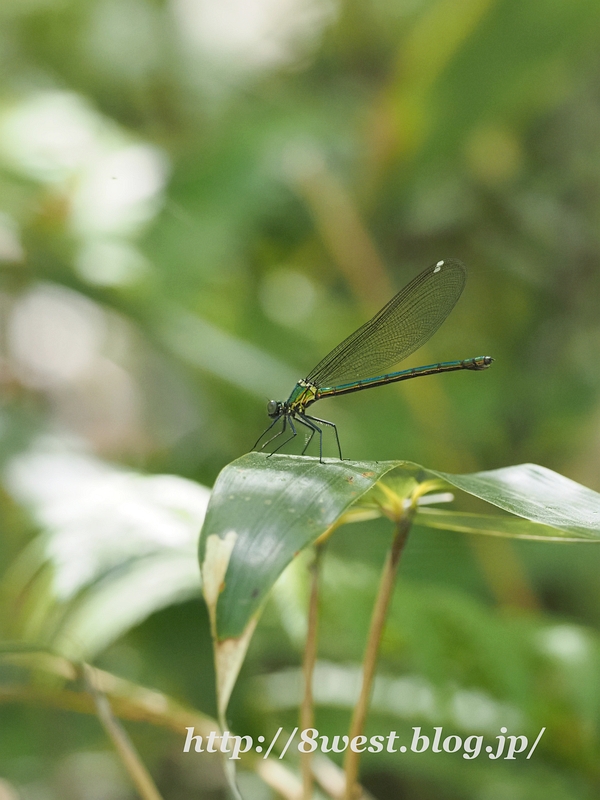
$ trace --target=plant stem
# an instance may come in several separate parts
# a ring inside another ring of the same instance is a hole
[[[137,790],[140,797],[144,800],[163,800],[150,774],[141,760],[131,740],[122,726],[113,714],[107,697],[97,689],[93,681],[93,671],[84,663],[83,668],[84,680],[95,704],[98,717],[107,734],[111,740],[122,762]]]
[[[87,680],[81,681],[81,665],[46,651],[29,648],[25,651],[3,652],[0,645],[0,668],[5,664],[21,667],[9,673],[24,674],[18,682],[0,682],[0,706],[4,703],[21,703],[71,711],[84,714],[97,714],[98,710],[89,683],[110,703],[111,715],[125,719],[165,728],[180,736],[187,727],[195,727],[195,733],[204,737],[214,731],[220,735],[218,722],[196,710],[181,705],[171,698],[153,689],[138,685],[99,669],[86,665]],[[253,767],[273,790],[289,800],[298,800],[300,792],[295,774],[281,761],[271,758],[265,761],[257,756]],[[86,690],[68,688],[71,682]],[[270,769],[262,768],[267,763]]]
[[[74,684],[80,687],[81,668],[65,658],[40,650],[27,652],[0,653],[0,666],[7,664],[19,667],[24,676],[19,683],[0,682],[0,704],[8,702],[19,702],[69,710],[79,713],[95,714],[96,708],[89,691],[75,690],[69,687]],[[108,698],[114,715],[122,719],[132,720],[166,728],[180,735],[187,726],[194,726],[196,733],[205,736],[219,728],[216,720],[184,706],[158,691],[132,683],[105,671],[87,665],[88,676],[96,689]]]
[[[373,610],[363,664],[361,692],[353,713],[349,733],[350,744],[355,737],[362,734],[368,709],[380,642],[388,609],[392,595],[399,562],[411,524],[414,507],[413,505],[397,520],[394,537],[383,569],[378,592]],[[357,782],[360,753],[349,747],[346,752],[345,765],[346,782],[344,800],[356,800],[360,795],[360,787]]]
[[[305,647],[303,665],[304,693],[300,713],[300,731],[314,727],[314,713],[312,684],[317,650],[319,585],[321,559],[325,545],[317,545],[315,549],[315,556],[310,569],[311,573],[311,579],[307,635]],[[301,767],[303,787],[303,800],[311,800],[313,793],[312,752],[304,752],[301,757]]]

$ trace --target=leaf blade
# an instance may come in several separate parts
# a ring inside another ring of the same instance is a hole
[[[434,473],[457,488],[520,517],[586,538],[600,538],[600,494],[540,465],[524,464],[494,470],[462,475],[439,472]]]
[[[536,541],[557,542],[591,542],[600,540],[600,533],[596,536],[590,535],[574,535],[553,526],[544,525],[527,519],[512,516],[479,514],[430,508],[419,508],[414,519],[414,524],[431,528],[466,533]]]
[[[208,509],[200,540],[200,562],[204,565],[207,539],[216,533],[221,539],[235,532],[236,538],[216,607],[215,627],[218,640],[241,635],[249,619],[257,612],[274,582],[295,555],[325,532],[345,510],[370,489],[384,474],[408,462],[356,462],[328,460],[325,466],[316,459],[284,455],[276,455],[268,459],[261,453],[249,453],[226,467],[218,477]]]

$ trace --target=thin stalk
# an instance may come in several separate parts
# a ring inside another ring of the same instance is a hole
[[[87,665],[83,665],[84,678],[95,705],[98,717],[107,734],[111,740],[122,762],[137,790],[142,800],[163,800],[150,774],[141,760],[134,746],[125,730],[113,714],[107,697],[96,688],[93,681],[93,672]]]
[[[94,701],[89,691],[79,689],[81,668],[69,660],[46,651],[31,649],[27,652],[0,652],[0,667],[5,664],[18,666],[25,677],[18,683],[1,683],[0,688],[0,704],[8,702],[21,702],[89,714],[96,714]],[[94,687],[108,698],[114,715],[122,719],[132,720],[166,728],[179,734],[189,726],[195,727],[195,733],[205,736],[219,728],[216,720],[184,706],[160,692],[138,685],[87,664],[88,675]],[[72,685],[77,685],[78,689],[74,690]]]
[[[351,743],[355,737],[361,735],[364,727],[369,705],[380,643],[387,613],[393,592],[398,565],[411,524],[414,508],[414,501],[410,508],[397,520],[395,534],[383,568],[378,592],[373,610],[363,663],[362,676],[362,684],[359,698],[354,710],[349,731],[349,742]],[[357,781],[360,753],[349,747],[346,751],[344,768],[346,777],[344,800],[358,800],[362,791]]]
[[[97,714],[97,707],[89,687],[89,683],[109,701],[112,714],[120,718],[163,727],[180,735],[188,727],[195,727],[195,733],[204,737],[214,731],[220,733],[218,723],[200,712],[181,705],[171,698],[155,690],[135,684],[86,664],[88,681],[80,681],[81,667],[66,659],[48,652],[28,647],[24,650],[22,643],[14,645],[16,652],[6,652],[6,643],[0,644],[0,667],[4,664],[18,665],[24,676],[18,683],[4,682],[0,687],[0,706],[4,703],[21,703],[37,707],[42,706],[85,714]],[[299,800],[301,785],[292,771],[281,761],[271,758],[266,761],[257,755],[252,766],[273,790],[288,800]],[[86,690],[68,688],[69,684],[74,683],[84,686]],[[277,769],[262,769],[262,765],[275,763]]]
[[[318,627],[318,608],[320,567],[324,546],[317,545],[315,549],[315,556],[310,569],[311,575],[311,580],[308,619],[308,625],[303,664],[304,693],[300,713],[300,731],[314,727],[313,680],[317,649]],[[301,758],[301,766],[303,789],[302,800],[311,800],[313,793],[314,783],[312,769],[312,752],[303,752]]]

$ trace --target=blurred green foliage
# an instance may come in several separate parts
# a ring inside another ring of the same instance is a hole
[[[29,495],[15,477],[15,460],[48,445],[79,448],[129,469],[182,476],[210,486],[222,466],[246,451],[266,424],[265,401],[287,397],[295,381],[423,267],[445,257],[458,257],[469,267],[468,287],[449,321],[409,365],[488,354],[497,360],[487,373],[440,376],[332,400],[318,411],[338,424],[347,458],[406,459],[454,473],[536,461],[600,491],[600,269],[600,115],[598,39],[600,7],[596,2],[448,0],[293,0],[219,3],[215,0],[3,0],[0,9],[0,456],[0,563],[6,568],[0,624],[4,637],[13,620],[15,577],[58,518],[38,513],[42,497],[51,507],[58,472],[30,473]],[[382,667],[387,675],[413,674],[441,686],[483,692],[548,727],[548,744],[523,766],[431,758],[410,766],[374,758],[365,765],[365,782],[377,798],[590,798],[598,795],[598,702],[594,672],[598,648],[600,554],[593,545],[510,544],[416,529],[408,546]],[[98,724],[71,712],[2,704],[0,772],[22,798],[131,798]],[[163,596],[154,614],[95,657],[98,664],[133,681],[153,685],[212,714],[209,624],[195,601],[168,606]],[[323,658],[342,663],[360,660],[368,614],[366,601],[389,534],[381,522],[354,526],[331,543],[330,592],[324,599]],[[231,709],[233,729],[258,735],[294,721],[294,711],[256,705],[253,679],[299,664],[302,592],[295,612],[290,595],[278,594],[257,632]],[[130,730],[167,799],[220,796],[218,777],[181,756],[181,739],[140,726]],[[318,725],[328,733],[343,733],[349,710],[318,707]],[[555,636],[552,664],[540,663],[539,636],[566,630],[567,650]],[[265,797],[263,786],[248,782],[247,797]],[[388,719],[374,712],[373,730]],[[107,786],[90,793],[99,775]],[[418,713],[401,724],[422,724]]]

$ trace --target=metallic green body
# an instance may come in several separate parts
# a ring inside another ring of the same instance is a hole
[[[290,413],[299,413],[303,414],[306,408],[318,400],[328,397],[350,393],[373,387],[379,386],[420,376],[464,369],[477,370],[487,369],[493,361],[487,355],[458,361],[444,362],[400,371],[330,387],[316,387],[304,379],[297,383],[285,404]]]
[[[484,370],[494,361],[488,356],[435,364],[381,374],[386,370],[401,362],[422,345],[437,331],[456,303],[464,287],[466,276],[465,266],[455,259],[439,260],[419,274],[402,289],[376,314],[326,355],[305,378],[297,383],[286,401],[269,400],[266,410],[271,422],[254,446],[282,419],[282,428],[261,445],[262,450],[289,429],[291,434],[270,453],[276,452],[297,435],[296,424],[308,431],[303,455],[316,433],[319,438],[319,457],[322,462],[323,426],[331,427],[335,434],[340,460],[343,456],[335,423],[308,414],[307,409],[318,400],[425,375],[458,370]],[[362,377],[380,372],[373,377]]]

